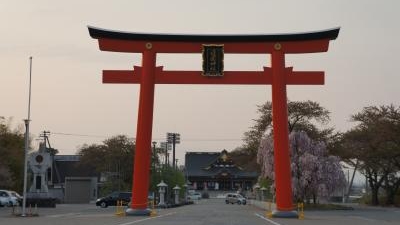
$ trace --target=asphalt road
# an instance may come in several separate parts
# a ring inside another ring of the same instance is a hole
[[[115,215],[116,207],[111,207],[104,209],[88,204],[61,204],[54,208],[38,208],[39,216],[22,218],[11,215],[11,208],[0,208],[0,225],[41,225],[45,224],[64,225],[88,225],[92,224],[101,225],[128,225],[132,224],[147,225],[187,225],[211,225],[215,224],[222,225],[286,225],[309,224],[339,225],[378,224],[400,224],[400,208],[384,208],[358,207],[354,210],[320,211],[305,211],[305,220],[293,219],[279,219],[275,218],[271,219],[265,217],[265,212],[251,205],[230,205],[225,204],[223,199],[202,199],[195,204],[176,208],[157,210],[157,215],[150,217],[124,217]]]

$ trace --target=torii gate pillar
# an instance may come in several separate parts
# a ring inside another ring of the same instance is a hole
[[[151,212],[148,208],[148,198],[147,200],[149,181],[149,170],[151,163],[151,146],[152,136],[153,114],[154,100],[155,78],[156,54],[150,50],[143,51],[142,69],[142,78],[140,84],[140,90],[138,114],[136,138],[136,148],[134,166],[133,187],[132,192],[134,196],[131,203],[131,208],[128,208],[126,213],[134,215],[147,215]],[[135,194],[140,197],[135,198]]]
[[[274,167],[276,176],[275,177],[275,187],[277,191],[276,202],[281,204],[279,206],[279,211],[274,211],[275,214],[285,217],[297,216],[297,213],[292,212],[293,206],[291,194],[277,194],[280,193],[292,193],[291,180],[291,176],[282,176],[277,174],[291,174],[288,133],[288,120],[287,97],[285,76],[281,76],[285,73],[285,63],[284,54],[280,50],[272,52],[271,56],[272,78],[272,107],[274,142]]]
[[[140,84],[139,108],[136,138],[136,147],[132,189],[133,199],[127,213],[129,215],[150,215],[147,203],[149,177],[154,97],[155,84],[225,84],[236,85],[240,84],[253,85],[272,85],[273,130],[274,134],[274,159],[276,198],[277,209],[273,213],[273,217],[297,217],[297,213],[293,209],[288,132],[288,121],[286,85],[312,84],[310,85],[324,84],[324,71],[295,71],[290,67],[285,67],[285,54],[291,54],[324,52],[328,51],[329,41],[337,38],[340,28],[310,33],[262,35],[196,35],[152,34],[119,32],[89,27],[90,36],[98,40],[100,49],[105,51],[143,53],[142,67],[134,67],[134,70],[103,70],[103,83],[129,83]],[[203,53],[203,71],[167,71],[160,67],[156,67],[156,53]],[[223,71],[223,53],[246,54],[271,54],[271,68],[265,67],[263,71]],[[207,47],[212,52],[207,57]]]

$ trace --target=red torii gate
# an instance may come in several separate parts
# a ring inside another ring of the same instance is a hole
[[[98,39],[100,50],[118,52],[142,53],[142,67],[135,66],[133,70],[103,70],[103,83],[131,83],[140,84],[140,91],[138,115],[136,138],[136,148],[133,178],[133,200],[127,212],[128,215],[149,215],[150,211],[147,206],[153,116],[154,94],[155,84],[230,84],[263,85],[272,84],[272,99],[274,142],[274,154],[276,197],[277,210],[272,214],[276,217],[292,217],[298,215],[293,211],[288,133],[288,123],[286,85],[291,84],[324,84],[324,71],[295,71],[291,68],[285,67],[285,54],[290,54],[324,52],[328,51],[329,41],[338,38],[339,28],[315,32],[288,34],[258,35],[188,35],[166,34],[132,33],[106,30],[88,26],[89,32],[92,38]],[[214,66],[224,61],[215,61],[215,55],[219,56],[220,60],[224,53],[232,53],[271,54],[271,68],[265,67],[263,71],[223,71],[223,65]],[[165,71],[162,66],[156,68],[156,53],[162,53],[203,53],[203,71]],[[213,52],[204,53],[208,46]],[[213,58],[204,58],[209,56],[213,54]],[[212,76],[207,76],[210,72]]]

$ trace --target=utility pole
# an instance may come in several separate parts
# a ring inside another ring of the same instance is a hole
[[[176,169],[175,152],[175,146],[176,144],[180,144],[180,134],[178,133],[167,133],[167,143],[171,143],[173,147],[173,157],[172,161],[173,165],[173,168]]]
[[[50,131],[43,131],[40,135],[39,137],[42,137],[44,139],[45,145],[47,147],[46,143],[47,145],[48,143],[49,148],[51,148],[50,141],[49,143],[49,138],[48,138],[50,134]]]

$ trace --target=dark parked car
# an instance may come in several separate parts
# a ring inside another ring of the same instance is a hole
[[[132,196],[131,192],[112,192],[112,193],[104,197],[97,199],[96,204],[96,206],[101,206],[99,207],[105,208],[109,206],[116,206],[118,201],[122,201],[122,205],[127,205],[131,200],[131,196]]]

